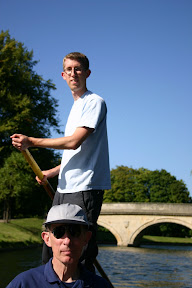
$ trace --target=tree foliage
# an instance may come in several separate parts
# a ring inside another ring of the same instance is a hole
[[[35,207],[30,195],[35,194],[38,189],[44,189],[37,186],[36,182],[32,176],[31,172],[24,161],[23,157],[18,151],[15,155],[15,149],[11,144],[10,135],[17,133],[25,134],[30,136],[39,137],[51,137],[50,127],[60,133],[59,126],[59,120],[57,117],[57,110],[58,104],[56,99],[50,93],[56,89],[54,84],[49,80],[45,81],[41,76],[36,73],[34,69],[38,62],[33,59],[33,51],[28,51],[24,44],[11,37],[8,31],[4,32],[2,31],[0,35],[0,169],[1,173],[0,196],[0,206],[2,207],[4,202],[12,211],[12,216],[16,215],[30,212],[35,214],[36,207],[40,208],[38,203]],[[42,170],[48,169],[59,164],[60,155],[49,149],[39,149],[35,148],[32,153]],[[45,201],[44,208],[50,200],[41,199]],[[43,208],[38,210],[40,214]],[[37,202],[38,197],[34,198]],[[18,161],[17,166],[15,163]]]
[[[33,183],[32,175],[31,174],[29,168],[25,160],[20,153],[19,153],[15,151],[6,159],[5,164],[0,170],[1,179],[0,184],[0,200],[4,200],[4,219],[8,220],[10,213],[11,204],[15,199],[19,199],[21,195],[25,196],[26,190],[28,194],[30,192],[34,185],[29,185],[29,183]]]
[[[4,165],[0,170],[1,179],[0,184],[0,200],[4,205],[3,209],[4,214],[4,218],[7,222],[10,217],[27,217],[39,215],[43,216],[46,208],[51,205],[51,201],[43,190],[43,188],[39,186],[35,180],[35,176],[33,172],[28,164],[22,154],[17,151],[13,151],[11,155],[7,158]]]
[[[23,43],[18,42],[13,38],[10,37],[8,31],[4,32],[1,32],[0,37],[0,162],[10,154],[10,135],[14,133],[21,133],[36,137],[50,137],[50,126],[54,129],[58,130],[58,120],[56,117],[57,110],[56,109],[58,105],[57,100],[50,95],[50,91],[55,89],[55,85],[49,80],[46,81],[34,71],[34,67],[38,62],[33,60],[33,51],[29,52]]]
[[[160,170],[151,171],[143,168],[135,169],[124,166],[117,166],[117,168],[111,170],[111,182],[112,186],[111,190],[105,191],[104,198],[104,202],[152,202],[175,203],[187,203],[191,202],[191,198],[189,196],[189,192],[186,186],[182,180],[178,180],[173,176],[165,170],[158,171]]]

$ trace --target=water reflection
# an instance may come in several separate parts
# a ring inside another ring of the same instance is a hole
[[[41,253],[42,249],[43,248],[39,247],[37,248],[25,249],[13,251],[5,252],[0,252],[0,288],[5,288],[8,283],[18,274],[24,271],[37,266],[41,265]]]
[[[192,262],[192,246],[157,246],[152,246],[154,247],[147,246],[139,248],[108,246],[100,246],[99,251],[98,260],[104,270],[115,287],[116,288],[138,287],[159,288],[157,287],[166,288],[187,288],[192,287],[192,272],[191,268]],[[1,252],[0,255],[0,288],[5,288],[8,283],[19,273],[25,270],[41,265],[41,247],[38,248],[8,252]]]
[[[116,288],[124,287],[164,287],[169,288],[178,287],[187,288],[192,287],[192,274],[191,270],[192,258],[192,247],[156,246],[152,248],[145,247],[141,248],[135,248],[105,247],[100,247],[100,251],[98,259],[107,274]]]

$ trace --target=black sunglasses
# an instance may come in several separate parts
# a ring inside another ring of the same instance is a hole
[[[77,238],[81,235],[81,226],[77,224],[78,225],[63,225],[55,227],[51,232],[52,232],[55,238],[59,239],[63,237],[66,232],[70,233],[71,236]]]

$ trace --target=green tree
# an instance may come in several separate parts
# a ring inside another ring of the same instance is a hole
[[[174,203],[186,203],[190,202],[189,192],[186,186],[182,180],[177,180],[175,176],[173,176],[165,170],[163,168],[161,171],[155,170],[156,171],[151,171],[150,176],[149,182],[150,192],[150,202],[155,202]]]
[[[0,164],[10,153],[10,135],[14,133],[19,133],[31,135],[35,137],[50,137],[50,126],[59,132],[58,120],[56,116],[58,104],[56,99],[53,98],[50,94],[51,90],[56,90],[55,85],[49,80],[46,81],[34,71],[34,67],[38,62],[33,60],[33,51],[29,52],[23,43],[18,42],[13,38],[10,37],[8,31],[4,32],[2,31],[0,35]]]
[[[24,198],[25,196],[26,191],[29,192],[29,190],[33,189],[34,185],[29,185],[29,183],[33,183],[33,181],[31,173],[29,166],[25,160],[20,153],[14,151],[6,160],[4,165],[0,170],[1,179],[0,184],[0,200],[4,200],[4,214],[3,218],[8,222],[9,216],[10,218],[11,203],[13,200],[18,199],[21,194]]]
[[[111,190],[105,192],[104,199],[105,202],[130,202],[134,201],[135,196],[134,192],[133,185],[135,181],[135,176],[136,178],[135,171],[131,168],[129,168],[124,166],[120,166],[116,169],[112,169],[111,172],[111,186],[112,186]]]
[[[29,217],[38,215],[39,216],[44,216],[45,211],[47,211],[51,204],[51,201],[46,194],[41,186],[38,185],[34,178],[35,176],[27,162],[25,160],[21,153],[14,151],[12,153],[6,160],[3,167],[0,170],[1,179],[0,184],[0,199],[4,204],[3,211],[3,219],[7,222],[10,217]]]
[[[111,169],[111,181],[112,187],[110,191],[105,191],[104,198],[104,202],[152,202],[175,203],[187,203],[191,202],[191,198],[189,196],[189,192],[186,186],[182,180],[178,180],[164,169],[152,171],[143,168],[135,169],[130,168],[125,166],[119,166],[115,169]]]
[[[23,185],[19,184],[19,179],[24,179],[21,174],[23,173],[27,179],[26,171],[29,171],[24,162],[20,163],[20,172],[14,171],[16,179],[12,173],[10,177],[8,169],[11,169],[9,157],[15,149],[12,147],[10,137],[14,133],[20,133],[36,137],[50,137],[51,133],[50,127],[60,133],[59,126],[59,120],[57,117],[57,110],[58,104],[56,99],[50,93],[56,89],[54,84],[49,80],[46,81],[34,71],[34,67],[37,65],[38,61],[33,60],[33,51],[29,52],[23,43],[17,41],[11,37],[8,31],[2,31],[0,35],[0,166],[2,175],[6,175],[5,178],[7,186],[5,190],[5,183],[0,186],[0,205],[5,201],[5,192],[6,194],[6,200],[10,198],[9,205],[12,205],[12,212],[15,206],[10,204],[14,198],[14,204],[22,202],[26,212],[30,210],[28,208],[31,203],[24,197],[20,200],[19,195],[21,194],[19,189],[25,189],[26,197],[32,194],[31,190],[35,181],[30,178]],[[33,155],[42,170],[58,165],[61,156],[50,149],[33,149]],[[15,180],[9,183],[7,179],[13,177]],[[44,206],[48,203],[45,201]],[[18,157],[22,158],[22,154]],[[21,169],[22,164],[23,168]]]

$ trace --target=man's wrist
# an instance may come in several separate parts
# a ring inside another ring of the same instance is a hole
[[[34,142],[35,138],[33,137],[28,137],[29,148],[30,147],[35,147],[35,140]]]

